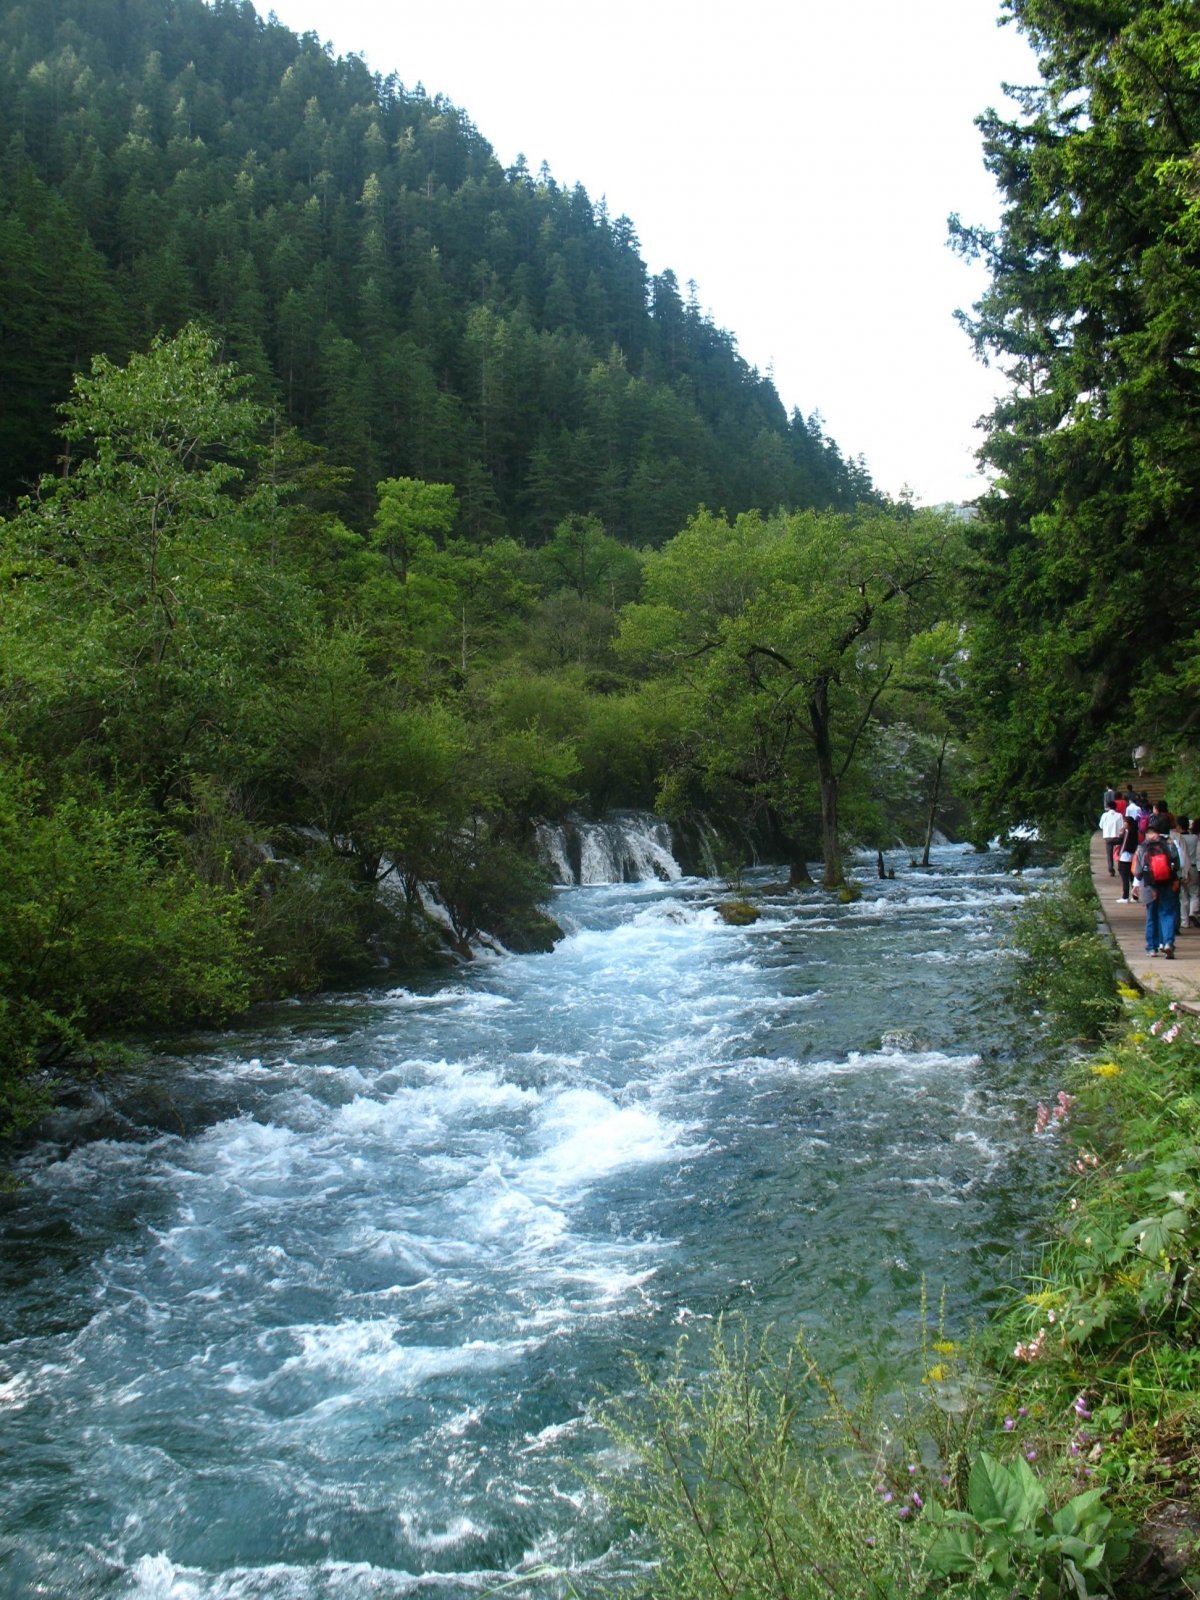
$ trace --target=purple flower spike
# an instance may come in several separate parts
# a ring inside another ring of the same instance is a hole
[[[912,1505],[918,1510],[923,1507],[923,1502],[922,1498],[918,1492],[914,1492],[911,1497]]]

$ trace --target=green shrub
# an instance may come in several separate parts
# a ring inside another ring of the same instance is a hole
[[[1119,1019],[1122,1010],[1115,990],[1122,961],[1114,944],[1098,929],[1098,913],[1086,850],[1078,849],[1067,858],[1060,877],[1034,895],[1016,919],[1013,935],[1017,953],[1011,985],[1017,996],[1037,1006],[1052,1042],[1095,1042]]]
[[[0,897],[0,1133],[28,1120],[44,1102],[45,1080],[39,1074],[50,1064],[84,1053],[90,1040],[185,1021],[220,1019],[246,1007],[256,982],[256,961],[240,892],[202,883],[174,854],[172,837],[160,833],[142,808],[85,792],[49,799],[35,781],[13,768],[0,770],[0,858],[5,861]]]
[[[876,1407],[868,1396],[851,1410],[800,1339],[782,1356],[718,1327],[701,1374],[690,1369],[687,1342],[679,1344],[669,1376],[658,1380],[640,1365],[641,1398],[609,1413],[610,1427],[636,1470],[613,1485],[610,1495],[649,1540],[658,1559],[642,1592],[668,1600],[908,1600],[941,1594],[1011,1600],[1083,1600],[1111,1592],[1112,1569],[1127,1553],[1101,1488],[1078,1489],[1053,1469],[1040,1473],[982,1403],[983,1390],[952,1354],[925,1372],[925,1394],[917,1401]],[[949,1342],[937,1340],[933,1353],[954,1351]]]

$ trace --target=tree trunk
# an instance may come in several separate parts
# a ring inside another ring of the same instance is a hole
[[[765,814],[772,851],[788,864],[789,874],[789,887],[811,886],[812,881],[803,849],[788,833],[774,807],[768,805]]]
[[[930,804],[925,841],[921,864],[926,867],[930,866],[930,852],[939,800],[944,761],[949,735],[944,733],[935,768],[933,790]]]
[[[838,826],[839,781],[835,766],[829,725],[828,686],[821,682],[810,699],[808,707],[820,789],[823,856],[823,886],[828,889],[841,888],[845,881]]]

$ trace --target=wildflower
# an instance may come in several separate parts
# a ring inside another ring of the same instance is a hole
[[[1039,1101],[1036,1112],[1035,1125],[1035,1134],[1040,1134],[1045,1131],[1050,1121],[1051,1114],[1049,1109],[1044,1103]]]
[[[1074,1409],[1077,1415],[1084,1420],[1089,1420],[1091,1417],[1091,1413],[1086,1404],[1086,1398],[1085,1394],[1081,1392],[1075,1399],[1074,1403]]]
[[[1005,1431],[1009,1432],[1013,1430],[1015,1426],[1015,1420],[1011,1417],[1005,1417],[1003,1425]]]
[[[947,1376],[947,1368],[942,1364],[938,1362],[925,1373],[923,1381],[928,1384],[944,1383]]]
[[[1072,1198],[1070,1202],[1070,1210],[1073,1211],[1077,1210],[1079,1202],[1077,1198]]]
[[[1030,1448],[1025,1453],[1025,1459],[1031,1463],[1037,1459],[1037,1453],[1036,1449]]]
[[[1120,1075],[1120,1068],[1116,1063],[1109,1061],[1095,1064],[1090,1069],[1093,1075],[1107,1079]]]
[[[865,1544],[869,1547],[874,1547],[876,1543],[875,1537],[870,1535],[866,1537]]]
[[[1136,1032],[1130,1035],[1131,1044],[1132,1043],[1136,1045],[1145,1041],[1146,1035],[1140,1032]]]
[[[1135,1000],[1140,997],[1138,990],[1126,985],[1119,985],[1117,991],[1118,995],[1123,999],[1128,1000]]]
[[[1057,1313],[1052,1309],[1050,1309],[1047,1314],[1047,1319],[1049,1323],[1053,1325],[1057,1319]]]
[[[1072,1440],[1069,1445],[1069,1453],[1072,1457],[1076,1457],[1080,1454],[1081,1446],[1077,1440]]]
[[[1014,1348],[1013,1354],[1016,1359],[1027,1362],[1033,1362],[1040,1356],[1046,1335],[1046,1330],[1043,1326],[1029,1343],[1019,1342]]]
[[[954,1341],[946,1340],[940,1340],[933,1343],[932,1347],[934,1351],[940,1355],[947,1356],[951,1356],[957,1353],[958,1346]]]
[[[1150,1032],[1152,1036],[1157,1036],[1162,1025],[1162,1018],[1155,1020],[1150,1027]]]
[[[1018,1408],[1017,1416],[1023,1419],[1028,1415],[1028,1410],[1024,1405]]]
[[[1163,1036],[1165,1042],[1172,1043],[1179,1035],[1182,1030],[1182,1025],[1177,1022],[1170,1027]]]
[[[910,1475],[915,1475],[919,1469],[916,1464],[909,1464],[907,1470]]]
[[[911,1497],[912,1506],[919,1510],[923,1508],[923,1500],[919,1492],[914,1491]]]
[[[905,1519],[911,1514],[911,1507],[903,1505],[898,1508],[897,1512],[898,1518]]]

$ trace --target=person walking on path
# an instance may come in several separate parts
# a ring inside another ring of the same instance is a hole
[[[1181,884],[1180,927],[1196,927],[1200,921],[1197,916],[1197,907],[1200,902],[1200,839],[1193,830],[1187,816],[1179,816],[1173,837],[1181,861]]]
[[[1114,864],[1115,847],[1124,830],[1123,818],[1116,808],[1115,799],[1106,802],[1105,810],[1099,821],[1099,827],[1105,842],[1105,854],[1110,876],[1116,876],[1116,868]]]
[[[1117,903],[1129,903],[1132,898],[1132,875],[1139,842],[1137,819],[1126,816],[1123,823],[1123,833],[1117,843],[1117,862],[1121,880],[1122,893]]]
[[[1142,886],[1142,895],[1146,910],[1146,949],[1148,955],[1174,959],[1174,948],[1179,916],[1179,890],[1181,866],[1178,850],[1166,831],[1166,823],[1152,812],[1148,819],[1146,838],[1137,855],[1137,874]]]

